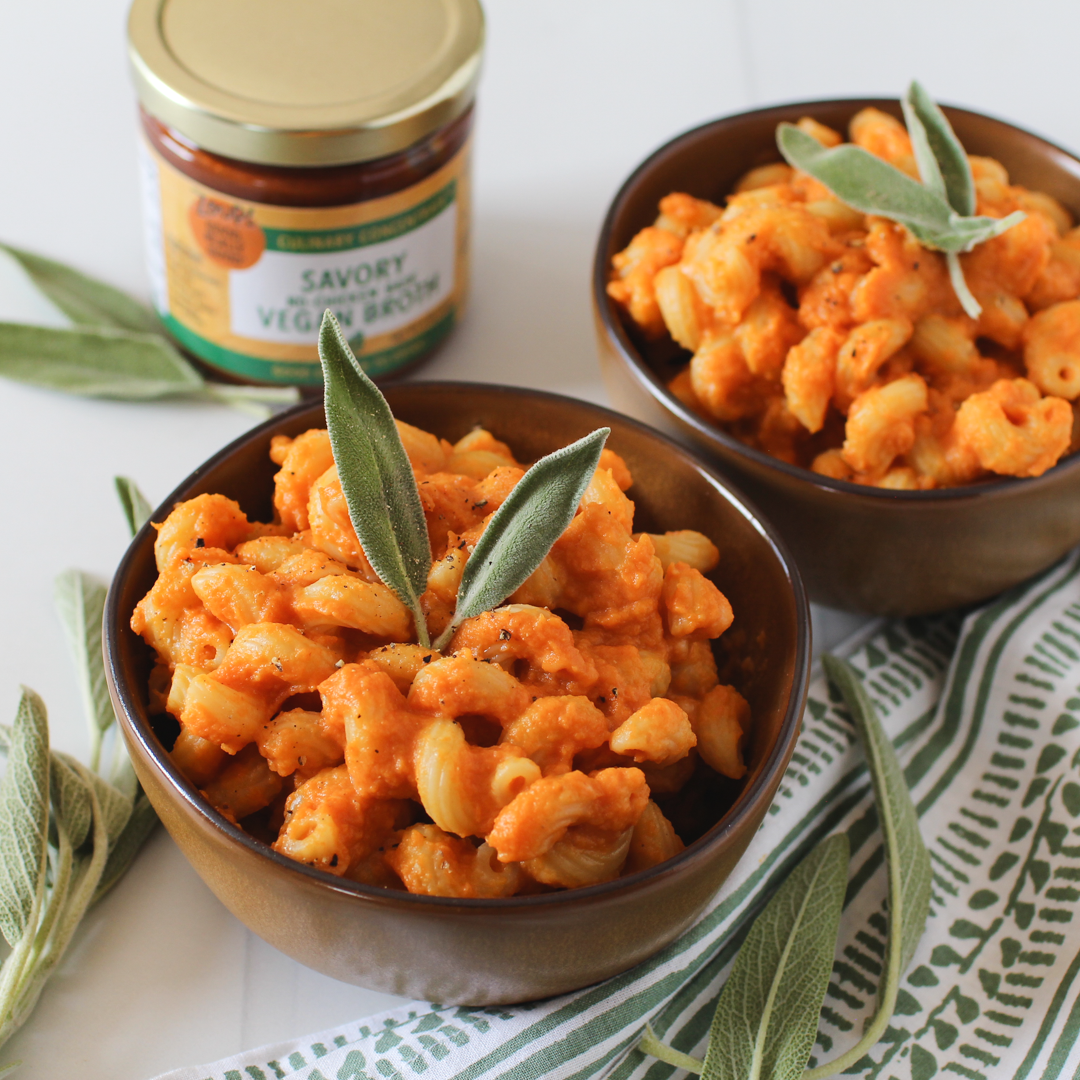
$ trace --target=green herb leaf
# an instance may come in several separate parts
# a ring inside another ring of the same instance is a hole
[[[454,617],[437,641],[436,648],[443,648],[458,625],[465,620],[497,606],[515,591],[538,567],[573,519],[583,496],[595,472],[610,428],[602,428],[581,439],[540,459],[526,472],[488,523],[465,565],[458,592]]]
[[[50,776],[52,799],[58,815],[65,828],[72,847],[78,849],[86,840],[92,821],[92,803],[90,794],[79,773],[58,755],[52,754]]]
[[[205,383],[200,374],[160,335],[103,327],[85,327],[69,330],[0,322],[0,375],[28,384],[85,396],[126,400],[149,400],[201,391]]]
[[[124,828],[112,845],[108,855],[108,859],[93,897],[94,903],[108,892],[124,874],[145,840],[153,830],[158,821],[156,812],[145,794],[141,793],[136,799],[130,816]]]
[[[152,513],[152,507],[134,481],[127,477],[121,476],[115,476],[114,483],[119,500],[132,537],[134,537],[144,524],[149,520]]]
[[[885,217],[904,225],[927,247],[946,252],[964,252],[1010,228],[1024,217],[1021,211],[1002,219],[983,217],[963,217],[954,211],[944,196],[913,179],[891,165],[860,147],[850,144],[826,148],[814,138],[793,125],[784,123],[778,126],[777,143],[788,164],[809,174],[829,188],[839,199],[861,212]]]
[[[922,840],[915,808],[893,748],[853,667],[830,654],[821,658],[828,677],[838,687],[851,714],[866,754],[883,838],[889,885],[889,933],[884,969],[879,982],[875,1014],[857,1045],[840,1057],[805,1074],[805,1080],[819,1080],[850,1068],[866,1054],[883,1035],[895,1010],[900,980],[922,937],[930,908],[931,872],[929,855]]]
[[[943,195],[955,213],[965,217],[974,215],[976,207],[976,195],[973,177],[968,157],[943,112],[917,81],[912,81],[902,103],[907,129],[911,138],[920,175],[925,185]]]
[[[863,213],[879,215],[927,232],[948,232],[951,210],[944,198],[861,147],[847,143],[828,149],[812,136],[791,124],[782,122],[777,129],[777,146],[789,164],[819,180],[844,202]]]
[[[840,834],[823,841],[802,860],[756,919],[738,955],[721,993],[710,1031],[710,1039],[702,1073],[704,1080],[743,1080],[762,1076],[774,1080],[799,1080],[814,1046],[822,1004],[832,969],[847,880],[849,846],[846,834]]]
[[[123,831],[132,813],[133,807],[132,800],[94,771],[89,770],[75,759],[64,753],[53,751],[53,758],[60,761],[70,769],[80,775],[98,804],[104,826],[106,843],[110,847]]]
[[[320,328],[319,349],[324,378],[325,411],[333,455],[353,525],[363,550],[376,573],[413,613],[419,642],[425,647],[430,643],[419,599],[427,587],[427,576],[431,566],[431,551],[426,522],[415,477],[388,404],[356,360],[332,313],[327,309]]]
[[[78,570],[68,570],[58,576],[54,583],[54,600],[75,667],[86,714],[90,722],[91,740],[91,767],[96,770],[99,766],[102,738],[116,720],[108,689],[102,653],[102,624],[107,590],[104,585]]]
[[[264,387],[230,386],[208,382],[161,334],[137,332],[105,326],[81,326],[71,330],[0,321],[0,376],[41,388],[89,397],[131,401],[147,401],[180,396],[219,401],[259,418],[267,416],[272,405],[290,404],[299,399],[296,387]]]
[[[23,687],[11,737],[7,771],[0,789],[0,929],[13,950],[36,922],[44,894],[47,863],[47,842],[50,769],[46,709],[40,698],[29,688]]]
[[[161,333],[161,323],[153,312],[123,292],[61,263],[6,245],[0,246],[20,263],[37,287],[77,325],[107,327],[146,333]]]

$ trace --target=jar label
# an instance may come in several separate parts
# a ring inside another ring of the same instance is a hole
[[[186,349],[214,367],[257,382],[320,385],[321,377],[316,341],[324,309],[333,311],[367,373],[378,378],[405,366],[432,348],[454,325],[463,305],[468,269],[468,143],[442,168],[419,183],[392,195],[350,205],[325,208],[285,207],[239,200],[193,181],[142,140],[140,159],[150,282],[154,305],[169,331]]]

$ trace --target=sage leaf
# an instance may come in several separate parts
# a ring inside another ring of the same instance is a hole
[[[800,1080],[814,1045],[823,1001],[831,975],[848,875],[849,842],[845,833],[822,841],[800,862],[755,921],[740,950],[721,993],[710,1031],[710,1038],[702,1072],[703,1080],[743,1080],[760,1077],[772,1080]]]
[[[857,1045],[836,1059],[804,1074],[807,1080],[819,1080],[850,1068],[874,1046],[884,1033],[895,1010],[901,976],[911,960],[924,931],[930,908],[931,884],[930,859],[919,830],[918,817],[894,749],[855,670],[845,662],[828,654],[821,657],[827,676],[840,691],[854,722],[867,758],[884,845],[888,877],[888,907],[889,929],[884,968],[879,981],[875,1012]]]
[[[91,766],[95,771],[99,765],[103,736],[116,720],[108,689],[102,651],[102,626],[107,588],[89,575],[77,570],[68,570],[59,575],[54,582],[54,601],[75,667],[86,714],[90,722],[91,740]]]
[[[161,323],[152,311],[123,292],[96,279],[89,277],[66,265],[8,245],[0,246],[20,263],[37,287],[77,325],[108,327],[146,333],[161,333]]]
[[[205,383],[202,377],[162,336],[106,327],[82,327],[70,330],[0,322],[0,375],[23,383],[84,396],[125,400],[149,400],[200,391]]]
[[[108,892],[124,874],[145,840],[153,830],[158,821],[156,812],[145,794],[141,792],[136,799],[130,816],[123,830],[111,846],[107,861],[93,897],[94,903]]]
[[[84,325],[69,329],[0,321],[0,376],[35,387],[89,397],[129,401],[147,401],[175,397],[193,397],[221,402],[263,419],[270,413],[270,406],[294,403],[299,398],[296,387],[265,387],[231,386],[207,382],[164,336],[112,327]]]
[[[319,352],[323,367],[325,412],[332,450],[352,523],[365,555],[380,578],[413,613],[419,642],[426,647],[430,642],[420,601],[431,565],[431,552],[426,521],[415,477],[388,404],[357,361],[332,313],[327,309],[320,328]]]
[[[610,428],[601,428],[587,436],[540,459],[524,475],[489,521],[463,568],[453,619],[435,644],[440,649],[447,643],[458,625],[465,620],[497,606],[521,586],[538,567],[573,519],[583,496],[595,472]]]
[[[133,809],[133,801],[94,771],[88,769],[75,759],[64,753],[53,751],[53,758],[57,759],[80,776],[100,809],[101,819],[104,825],[106,843],[110,847],[126,826]]]
[[[1023,219],[1023,213],[1018,211],[1002,219],[986,217],[963,217],[954,211],[943,194],[936,192],[858,146],[846,144],[827,149],[812,136],[791,124],[783,123],[778,126],[777,142],[783,157],[794,167],[809,174],[826,186],[842,201],[863,213],[882,216],[906,226],[927,247],[945,252],[967,252],[978,244],[1003,232]]]
[[[944,195],[951,208],[958,214],[965,217],[974,215],[976,207],[976,193],[969,160],[944,113],[917,81],[912,81],[902,103],[906,125],[911,138],[919,171],[924,184]]]
[[[88,835],[92,821],[92,803],[90,794],[79,773],[54,753],[51,757],[50,783],[53,802],[60,820],[65,828],[72,847],[76,849],[82,846]]]
[[[34,691],[23,687],[12,731],[7,771],[0,789],[0,931],[14,950],[36,922],[44,894],[47,863],[47,842],[50,768],[47,717],[44,704]]]
[[[930,232],[945,232],[949,230],[951,209],[943,197],[863,148],[849,142],[827,149],[815,138],[792,124],[782,122],[777,129],[777,143],[782,155],[792,166],[814,177],[827,187],[840,199],[860,212],[884,216],[908,226]]]
[[[127,477],[121,476],[115,476],[114,483],[119,500],[132,537],[136,535],[143,525],[149,520],[152,513],[152,507],[134,481]]]

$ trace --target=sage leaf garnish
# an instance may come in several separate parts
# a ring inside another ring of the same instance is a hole
[[[913,81],[901,103],[920,176],[924,185],[943,196],[956,213],[963,216],[973,215],[976,207],[976,193],[973,176],[968,158],[944,114],[917,81]],[[981,306],[967,286],[957,252],[948,250],[945,254],[951,284],[966,313],[976,320],[981,313]]]
[[[0,244],[1,248],[18,261],[36,286],[43,293],[77,325],[107,327],[146,333],[161,333],[161,324],[155,314],[123,292],[105,283],[87,276],[69,266],[11,246]]]
[[[132,479],[122,476],[115,476],[114,481],[115,488],[132,537],[134,537],[141,528],[150,518],[153,508]]]
[[[413,613],[418,639],[424,648],[431,644],[420,602],[431,566],[431,552],[426,520],[412,469],[388,403],[357,361],[331,311],[325,311],[319,334],[319,352],[323,367],[325,412],[332,450],[352,523],[365,554],[378,576]]]
[[[827,149],[812,136],[788,122],[778,125],[777,144],[786,161],[828,187],[838,198],[860,212],[885,217],[906,226],[925,247],[945,253],[952,285],[966,313],[976,319],[982,311],[964,280],[958,255],[1008,230],[1027,216],[1019,210],[1001,219],[974,215],[975,195],[969,162],[946,118],[918,83],[913,82],[902,102],[922,183],[862,148],[848,143]]]
[[[54,601],[76,669],[85,712],[90,721],[91,741],[91,769],[99,769],[103,735],[116,721],[110,698],[101,655],[102,647],[102,622],[107,591],[105,586],[83,572],[72,569],[59,574],[54,583]]]
[[[806,1080],[819,1080],[845,1070],[861,1059],[883,1035],[895,1010],[901,976],[911,960],[924,931],[930,908],[931,886],[931,862],[919,830],[918,817],[894,749],[879,720],[859,676],[849,664],[827,653],[821,659],[828,677],[840,691],[851,714],[865,750],[883,837],[888,877],[888,938],[884,968],[879,981],[875,1013],[858,1044],[835,1060],[806,1073]]]
[[[595,472],[610,428],[600,428],[587,436],[540,459],[524,475],[491,518],[466,562],[458,592],[454,617],[435,643],[437,649],[443,648],[462,621],[496,607],[521,586],[539,566],[555,542],[569,525]]]
[[[55,261],[5,245],[0,247],[23,268],[35,288],[76,325],[70,327],[46,326],[0,320],[0,376],[37,387],[89,397],[133,401],[146,401],[177,397],[218,401],[263,420],[274,407],[295,403],[300,396],[296,387],[263,387],[222,384],[206,380],[164,334],[160,321],[151,311],[121,291]]]
[[[975,214],[976,194],[971,167],[967,155],[943,112],[918,81],[912,81],[901,103],[922,181],[925,185],[943,196],[954,211],[961,216],[969,217]]]

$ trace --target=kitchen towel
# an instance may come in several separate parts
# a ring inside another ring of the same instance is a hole
[[[935,872],[931,910],[924,937],[902,981],[897,1009],[883,1039],[849,1074],[885,1080],[925,1080],[938,1075],[983,1080],[1072,1078],[1080,1063],[1080,935],[1072,928],[1080,893],[1080,553],[1074,553],[1045,574],[967,615],[878,622],[842,650],[862,678],[897,751],[914,799]],[[158,1080],[448,1080],[586,1080],[659,1080],[682,1072],[635,1049],[647,1021],[664,1042],[702,1058],[716,998],[753,917],[790,870],[823,836],[845,830],[851,843],[850,881],[841,934],[810,1066],[822,1064],[852,1046],[872,1012],[887,932],[883,854],[867,772],[851,721],[836,693],[820,675],[813,682],[798,744],[773,806],[741,862],[698,923],[660,954],[606,983],[544,1002],[501,1008],[464,1008],[419,1002],[285,1044],[254,1050],[217,1063],[167,1072]]]

